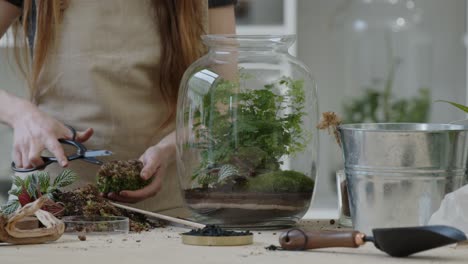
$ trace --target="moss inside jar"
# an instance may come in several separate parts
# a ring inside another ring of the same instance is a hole
[[[279,49],[275,50],[267,45],[287,46],[287,40],[267,40],[262,54],[248,49],[240,49],[243,45],[252,46],[258,39],[247,43],[238,37],[232,36],[220,42],[215,39],[205,39],[209,45],[211,40],[222,46],[237,43],[227,48],[228,57],[219,57],[215,61],[209,54],[191,67],[182,80],[182,89],[179,99],[177,119],[178,171],[186,203],[199,217],[199,221],[209,224],[242,227],[288,226],[296,223],[308,208],[314,188],[316,139],[313,135],[314,124],[316,117],[315,87],[306,70],[294,59]],[[283,75],[281,71],[270,71],[263,61],[267,59],[289,69]],[[226,72],[235,70],[235,75],[226,76]],[[270,51],[275,56],[266,58]],[[223,53],[212,53],[215,58]],[[212,43],[214,49],[222,49]],[[229,50],[236,51],[229,56]],[[250,56],[244,55],[249,50]],[[220,63],[224,59],[226,64]]]

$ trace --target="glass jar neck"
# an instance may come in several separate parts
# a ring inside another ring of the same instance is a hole
[[[210,52],[220,53],[243,52],[273,52],[286,53],[295,40],[295,35],[206,35],[202,37],[204,44],[208,46]]]

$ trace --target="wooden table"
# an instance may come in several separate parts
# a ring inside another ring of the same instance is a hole
[[[278,236],[283,231],[254,231],[254,245],[235,247],[212,247],[190,246],[181,244],[180,233],[188,230],[180,227],[169,226],[140,234],[104,236],[87,236],[87,241],[81,241],[74,235],[64,235],[59,241],[50,244],[18,246],[12,245],[0,245],[0,264],[28,263],[35,264],[49,264],[54,263],[69,264],[88,263],[96,264],[111,263],[115,264],[182,263],[186,264],[235,263],[266,263],[270,264],[299,263],[315,264],[320,263],[356,263],[363,264],[386,263],[468,263],[468,246],[449,246],[421,253],[408,258],[391,258],[374,248],[373,244],[368,244],[358,249],[346,249],[342,248],[326,249],[302,252],[281,251],[269,251],[264,248],[272,244],[278,245]],[[309,229],[335,229],[337,225],[332,225],[327,221],[318,221],[310,220],[301,222],[301,227]]]

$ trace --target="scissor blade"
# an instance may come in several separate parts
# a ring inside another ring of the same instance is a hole
[[[112,155],[114,154],[110,151],[106,150],[96,150],[92,151],[86,151],[84,155],[84,157],[89,158],[87,157],[91,157],[108,156]]]

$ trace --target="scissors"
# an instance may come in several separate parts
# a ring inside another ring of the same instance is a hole
[[[89,150],[81,143],[76,141],[76,131],[72,126],[66,125],[70,130],[73,134],[72,138],[71,140],[65,139],[57,139],[61,144],[70,145],[76,148],[76,153],[71,155],[67,156],[67,160],[70,161],[81,159],[84,161],[97,165],[102,165],[103,162],[95,158],[97,157],[104,156],[108,156],[114,154],[110,151],[106,150]],[[14,162],[11,163],[11,167],[13,171],[18,172],[30,172],[42,169],[55,162],[57,162],[57,157],[49,157],[41,156],[44,163],[40,166],[32,168],[17,168]]]

